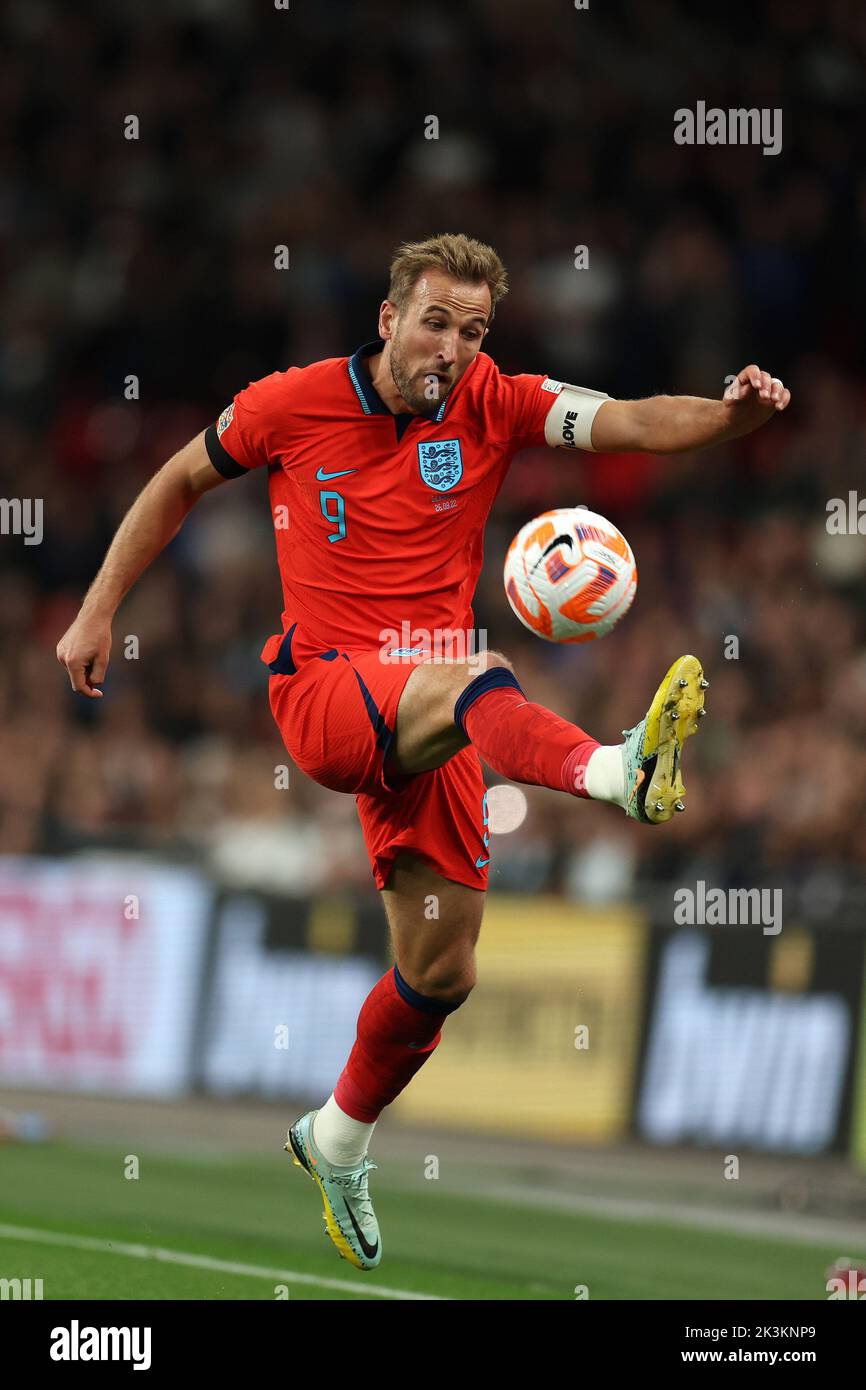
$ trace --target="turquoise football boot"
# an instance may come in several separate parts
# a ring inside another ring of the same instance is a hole
[[[304,1169],[318,1185],[324,1204],[323,1217],[327,1233],[342,1256],[360,1270],[374,1269],[380,1262],[382,1253],[380,1233],[368,1191],[368,1172],[378,1166],[365,1157],[360,1165],[354,1168],[341,1168],[329,1164],[313,1142],[313,1122],[317,1111],[309,1111],[289,1128],[285,1148],[293,1157],[294,1164]]]
[[[684,740],[696,731],[704,714],[704,692],[710,684],[704,677],[700,662],[694,656],[686,655],[674,662],[658,688],[647,714],[634,729],[623,730],[624,797],[626,814],[644,823],[660,824],[670,820],[676,812],[684,812],[685,787],[681,775],[681,755]]]

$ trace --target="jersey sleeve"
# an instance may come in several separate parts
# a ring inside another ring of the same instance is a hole
[[[290,412],[287,389],[290,372],[275,372],[242,389],[205,433],[205,443],[211,463],[225,478],[236,478],[256,468],[265,466],[274,461],[279,445],[285,441]]]
[[[540,376],[523,375],[501,379],[507,383],[506,403],[514,452],[523,447],[545,445],[552,448],[577,449],[594,452],[592,441],[592,423],[597,412],[610,397],[605,393]]]
[[[544,375],[523,374],[499,378],[503,387],[508,431],[515,452],[522,448],[545,444],[545,423],[547,415],[556,398],[549,389],[558,385]]]

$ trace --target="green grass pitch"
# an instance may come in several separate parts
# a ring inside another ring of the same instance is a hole
[[[274,1300],[283,1284],[292,1300],[423,1297],[469,1300],[575,1300],[575,1286],[586,1285],[593,1299],[825,1299],[825,1271],[839,1251],[826,1245],[632,1222],[455,1194],[408,1172],[404,1164],[382,1162],[371,1183],[383,1235],[384,1257],[380,1269],[364,1275],[341,1259],[324,1235],[317,1190],[280,1150],[257,1158],[136,1150],[141,1165],[138,1180],[124,1178],[124,1149],[67,1142],[0,1149],[0,1278],[42,1278],[44,1299],[131,1299]]]

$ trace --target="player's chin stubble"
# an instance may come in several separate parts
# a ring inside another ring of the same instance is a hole
[[[438,381],[435,375],[428,377],[412,377],[408,370],[406,360],[397,337],[392,340],[390,359],[390,367],[393,381],[402,398],[409,407],[412,413],[427,416],[433,416],[440,407],[448,388]],[[430,391],[429,395],[425,393],[425,387]],[[420,387],[416,385],[419,381],[423,383]]]

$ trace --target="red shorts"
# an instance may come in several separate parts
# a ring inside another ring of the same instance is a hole
[[[311,657],[294,669],[290,632],[281,640],[271,639],[261,654],[271,669],[270,705],[287,750],[297,766],[320,785],[354,795],[374,879],[379,889],[385,887],[395,856],[403,849],[424,858],[441,877],[483,890],[487,888],[490,851],[486,815],[486,790],[477,753],[469,745],[437,769],[408,776],[385,772],[385,763],[393,742],[398,704],[406,682],[422,656],[386,663],[379,649],[330,650]]]

